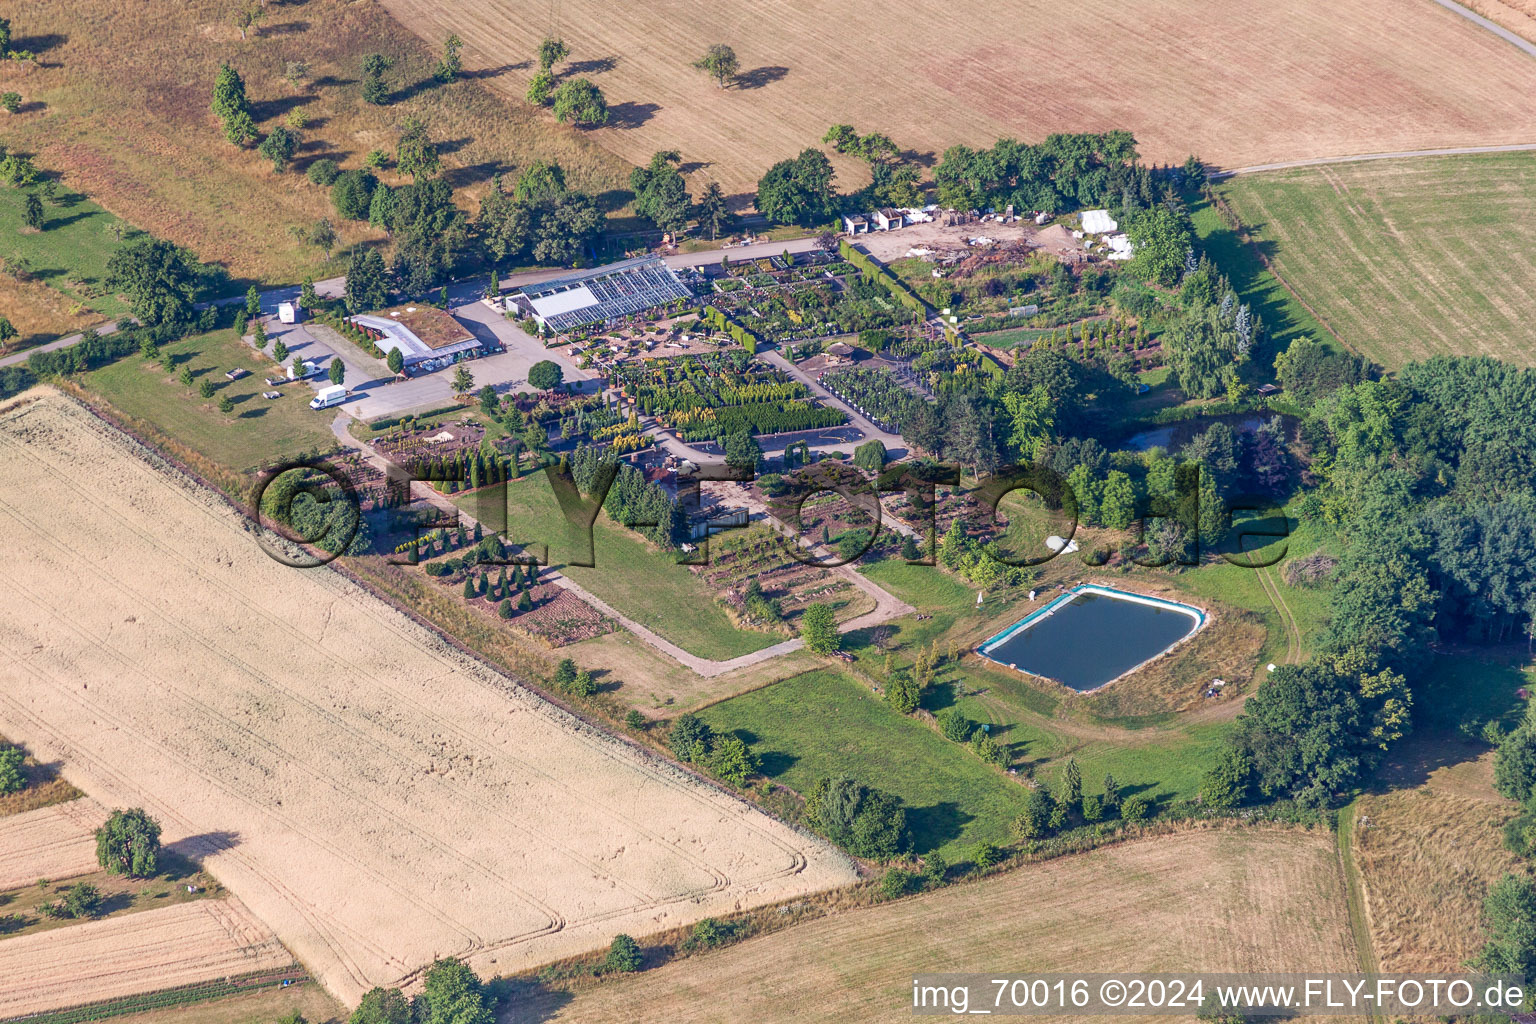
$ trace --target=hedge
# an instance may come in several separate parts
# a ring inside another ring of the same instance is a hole
[[[927,305],[901,281],[889,273],[887,269],[875,262],[872,258],[853,247],[847,240],[843,238],[839,244],[840,255],[856,266],[868,277],[883,285],[897,301],[923,316],[927,315]]]
[[[703,317],[704,321],[717,329],[724,331],[740,344],[749,355],[756,354],[760,339],[751,331],[729,320],[722,311],[711,305],[704,307]]]

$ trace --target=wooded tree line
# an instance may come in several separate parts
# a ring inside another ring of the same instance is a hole
[[[1528,412],[1536,401],[1536,373],[1483,357],[1439,357],[1406,367],[1395,379],[1348,384],[1316,400],[1301,428],[1320,485],[1302,500],[1302,514],[1319,518],[1339,532],[1347,547],[1333,578],[1329,623],[1315,643],[1312,663],[1278,668],[1246,704],[1235,736],[1207,784],[1206,798],[1218,804],[1285,797],[1321,807],[1355,786],[1412,727],[1413,696],[1408,682],[1427,663],[1431,641],[1493,642],[1530,637],[1536,617],[1536,565],[1529,556],[1536,538],[1536,428]]]

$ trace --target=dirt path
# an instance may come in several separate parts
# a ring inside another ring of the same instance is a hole
[[[1267,566],[1256,570],[1267,597],[1275,607],[1280,616],[1286,631],[1287,641],[1286,664],[1296,664],[1301,660],[1302,646],[1300,631],[1293,614],[1289,608]]]
[[[1361,973],[1373,976],[1379,972],[1379,963],[1373,947],[1363,888],[1363,880],[1356,866],[1352,844],[1357,806],[1352,802],[1338,812],[1337,841],[1338,863],[1343,878],[1350,930],[1354,938]],[[1374,1024],[1379,1024],[1384,1018],[1374,1013],[1367,1017]]]

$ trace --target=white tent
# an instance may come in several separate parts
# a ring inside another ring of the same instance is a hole
[[[1096,234],[1106,234],[1116,231],[1118,224],[1105,209],[1083,211],[1081,215],[1082,228],[1085,233]]]

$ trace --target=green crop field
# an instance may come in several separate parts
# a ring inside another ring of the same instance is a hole
[[[1007,842],[1007,826],[1021,808],[1027,789],[921,721],[898,714],[866,687],[838,671],[816,670],[710,707],[699,713],[715,730],[741,734],[762,758],[765,775],[806,794],[819,778],[846,774],[898,796],[905,802],[917,854],[939,849],[951,860],[963,859],[975,842]]]
[[[786,640],[788,636],[737,628],[702,582],[676,561],[677,553],[661,551],[601,513],[593,525],[594,550],[591,567],[571,566],[565,561],[583,554],[578,532],[570,529],[543,474],[533,474],[506,487],[508,542],[547,544],[549,564],[616,610],[696,656],[714,660],[731,659]],[[494,520],[487,518],[483,503],[493,491],[488,490],[456,499],[460,506],[489,526]]]
[[[1417,158],[1295,169],[1234,178],[1219,186],[1236,214],[1252,232],[1282,276],[1352,348],[1390,369],[1437,354],[1489,355],[1522,365],[1536,364],[1536,321],[1530,316],[1529,297],[1536,292],[1536,153]]]
[[[260,396],[267,389],[262,378],[278,372],[273,362],[239,340],[229,328],[176,341],[161,350],[176,361],[172,372],[135,354],[84,375],[81,383],[125,414],[146,422],[226,469],[241,472],[313,449],[328,450],[335,442],[329,426],[336,412],[311,410],[307,405],[314,392],[306,386],[286,385],[279,389],[283,397],[270,401]],[[204,400],[196,389],[203,380],[214,382],[215,398]],[[189,366],[195,379],[193,388],[185,388],[176,377]],[[234,402],[234,411],[228,416],[218,410],[218,402],[227,394]],[[224,372],[238,367],[251,371],[249,376],[230,382]]]

